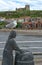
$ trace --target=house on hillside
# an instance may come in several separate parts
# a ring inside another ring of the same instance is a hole
[[[40,17],[33,18],[29,17],[25,17],[24,20],[23,24],[22,22],[22,27],[25,29],[42,29],[42,18]]]
[[[33,28],[37,29],[41,29],[42,27],[42,18],[40,17],[35,17],[37,18],[33,18],[31,19]]]
[[[0,22],[5,21],[5,18],[1,17],[0,18]]]
[[[21,17],[16,20],[19,22],[23,22],[21,23],[25,22],[29,22],[31,18],[32,17],[26,16],[22,17]]]
[[[23,22],[22,27],[25,29],[32,29],[32,22]]]

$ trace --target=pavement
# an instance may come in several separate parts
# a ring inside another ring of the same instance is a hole
[[[0,65],[2,65],[2,61],[0,61]]]

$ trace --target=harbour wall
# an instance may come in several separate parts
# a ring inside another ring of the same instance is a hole
[[[15,29],[0,29],[0,32],[9,32],[13,30],[20,34],[25,35],[42,35],[42,30],[27,30]]]

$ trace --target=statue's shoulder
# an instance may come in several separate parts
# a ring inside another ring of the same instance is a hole
[[[13,39],[15,38],[13,38],[8,41],[10,42],[17,42]]]

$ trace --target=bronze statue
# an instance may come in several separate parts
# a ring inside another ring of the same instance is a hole
[[[13,50],[20,51],[21,51],[17,45],[14,39],[16,36],[16,32],[15,31],[11,31],[10,33],[7,41],[3,52],[3,56],[2,65],[13,65]]]
[[[21,50],[16,43],[14,39],[16,36],[16,32],[15,31],[11,31],[7,41],[3,52],[3,56],[2,65],[13,65],[13,50],[18,51],[16,52],[15,61],[15,65],[34,65],[33,56],[31,52],[26,52],[25,50]]]

